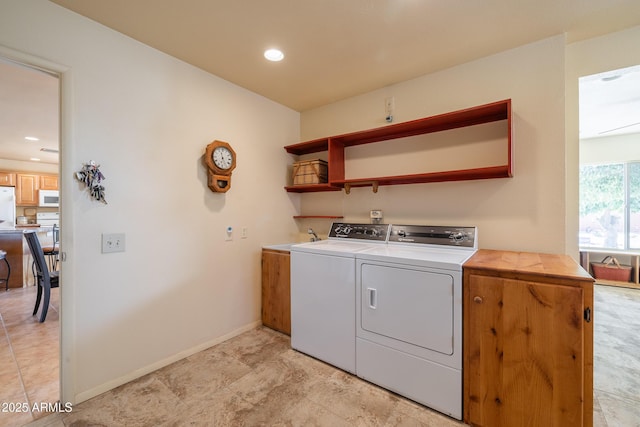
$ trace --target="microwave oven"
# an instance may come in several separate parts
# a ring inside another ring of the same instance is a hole
[[[39,200],[38,207],[59,207],[59,190],[39,190]]]

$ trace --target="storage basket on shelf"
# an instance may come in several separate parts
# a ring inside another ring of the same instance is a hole
[[[327,171],[327,162],[322,160],[317,159],[315,160],[311,160],[294,162],[292,174],[293,176],[293,185],[302,185],[327,183],[328,172]]]
[[[594,277],[598,279],[627,282],[631,280],[632,267],[630,266],[620,264],[617,259],[611,256],[606,256],[601,263],[596,262],[592,262],[591,265]]]

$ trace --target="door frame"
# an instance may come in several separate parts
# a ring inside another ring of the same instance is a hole
[[[72,311],[65,308],[74,306],[74,273],[72,258],[68,254],[73,253],[72,212],[70,198],[62,197],[59,208],[60,216],[60,242],[61,252],[60,275],[65,285],[60,287],[60,341],[59,345],[60,375],[59,381],[60,385],[60,402],[75,404],[74,374],[75,354],[75,337],[72,332],[75,328],[75,319]],[[67,165],[71,164],[70,155],[72,121],[71,114],[71,92],[72,70],[67,66],[50,61],[46,59],[0,45],[0,56],[15,63],[42,71],[58,77],[59,81],[59,148],[60,152],[58,172],[60,193],[64,194],[71,181],[67,176],[72,176]]]

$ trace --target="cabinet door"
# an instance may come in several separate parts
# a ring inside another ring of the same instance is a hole
[[[4,172],[0,172],[0,186],[15,186],[16,184],[16,174],[14,173]]]
[[[262,257],[262,321],[264,325],[290,335],[291,331],[290,288],[290,254],[287,252],[267,250],[263,250]]]
[[[40,175],[39,185],[39,189],[46,190],[58,190],[58,176],[56,175]]]
[[[469,319],[467,333],[468,382],[465,399],[469,424],[483,426],[583,426],[583,389],[585,356],[584,349],[583,288],[579,287],[562,286],[470,274],[466,301]]]
[[[30,174],[17,174],[16,179],[17,179],[16,186],[16,206],[38,206],[38,195],[37,191],[39,187],[39,176]]]

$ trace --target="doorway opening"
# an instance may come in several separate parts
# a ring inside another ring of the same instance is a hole
[[[60,162],[59,158],[61,111],[61,78],[59,74],[0,55],[0,176],[6,178],[0,185],[13,193],[12,209],[0,209],[9,217],[0,219],[8,234],[14,235],[16,244],[14,257],[10,259],[12,280],[8,292],[3,288],[0,294],[0,323],[9,346],[11,367],[16,369],[2,394],[16,391],[31,407],[35,404],[57,402],[60,398],[60,288],[53,289],[47,316],[43,323],[39,322],[42,304],[36,316],[32,316],[36,298],[31,255],[21,232],[28,230],[35,231],[43,248],[59,245],[59,231],[55,231],[53,225],[59,230],[59,207],[51,204],[44,206],[39,196],[47,191],[49,195],[59,193]],[[51,259],[51,269],[58,269],[60,264]],[[45,414],[29,414],[33,419]]]
[[[640,65],[582,77],[579,81],[580,144],[579,174],[579,243],[581,263],[596,279],[594,292],[594,424],[611,425],[605,420],[626,420],[637,419],[639,402],[637,391],[637,380],[640,376],[640,346],[635,338],[637,329],[640,325],[640,197]],[[611,268],[602,268],[609,261]]]
[[[640,250],[640,65],[580,78],[580,97],[580,247],[616,250]]]

